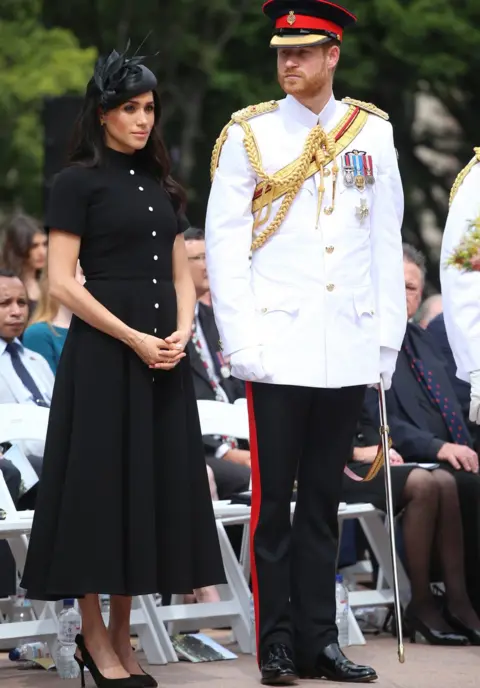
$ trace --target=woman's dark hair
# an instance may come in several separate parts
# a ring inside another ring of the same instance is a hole
[[[36,234],[45,234],[44,229],[36,219],[21,212],[17,212],[8,218],[2,225],[0,229],[0,236],[3,236],[3,243],[0,260],[0,266],[15,273],[17,276],[22,277],[25,265],[33,245],[33,239]]]
[[[95,167],[101,165],[105,157],[106,145],[104,139],[103,129],[100,123],[100,116],[101,107],[98,98],[87,90],[82,109],[76,120],[70,148],[69,163],[89,167]],[[153,90],[153,95],[155,110],[155,123],[145,147],[135,153],[136,158],[140,160],[146,170],[163,185],[173,202],[177,213],[183,213],[186,205],[186,194],[184,189],[170,176],[171,166],[170,158],[160,131],[160,100],[157,92]]]

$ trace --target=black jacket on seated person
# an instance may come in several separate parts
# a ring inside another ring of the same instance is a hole
[[[205,339],[208,344],[210,355],[214,364],[218,368],[217,373],[222,387],[231,403],[246,396],[244,382],[233,377],[223,378],[220,373],[220,367],[218,362],[217,353],[220,352],[219,333],[214,318],[213,309],[199,302],[198,307],[198,316]],[[187,346],[188,353],[193,374],[194,387],[197,400],[203,399],[208,400],[215,400],[215,394],[204,366],[191,340]],[[217,439],[213,436],[203,436],[206,452],[213,454],[222,443],[221,439]],[[239,441],[240,448],[248,448],[247,442]]]
[[[447,369],[447,365],[434,342],[431,333],[412,323],[408,323],[402,349],[399,353],[391,388],[386,394],[388,421],[393,445],[406,461],[435,461],[440,447],[447,442],[457,442],[457,432],[461,432],[469,447],[473,447],[472,437],[467,430],[466,436],[458,428],[466,428],[462,408],[453,388]],[[431,371],[434,382],[434,388],[439,390],[442,403],[447,403],[450,411],[457,415],[458,423],[452,433],[447,426],[440,407],[432,401],[424,386],[419,381],[416,371],[412,368],[411,359],[407,352],[407,347],[421,361],[427,375]],[[365,401],[368,412],[374,423],[379,423],[378,401],[376,390],[369,389],[366,394]]]
[[[446,370],[458,400],[462,408],[465,419],[468,421],[470,401],[470,385],[456,376],[457,367],[453,355],[448,339],[444,319],[443,312],[433,319],[428,325],[427,330],[432,336],[432,341],[444,358],[446,365]]]

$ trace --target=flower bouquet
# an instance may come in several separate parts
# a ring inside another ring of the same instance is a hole
[[[455,267],[460,270],[468,272],[480,271],[480,217],[474,221],[469,223],[469,227],[464,237],[458,246],[446,262],[447,265]]]

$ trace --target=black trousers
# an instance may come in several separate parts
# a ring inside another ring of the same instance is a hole
[[[343,469],[351,454],[357,421],[360,416],[365,390],[364,385],[339,389],[322,389],[247,382],[252,468],[252,580],[255,602],[258,656],[273,642],[282,642],[292,648],[299,663],[310,664],[322,648],[338,639],[335,621],[335,579],[338,542],[338,508],[342,486]],[[290,504],[295,475],[299,482],[293,527],[290,521]]]

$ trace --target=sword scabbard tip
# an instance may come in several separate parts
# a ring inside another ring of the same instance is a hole
[[[403,644],[399,645],[398,652],[399,661],[402,665],[405,661],[404,647]]]

